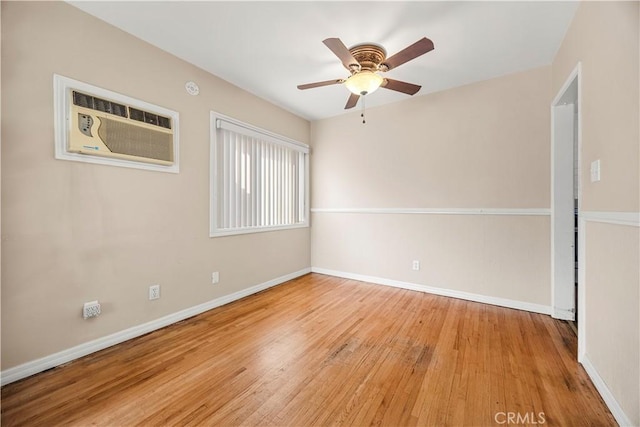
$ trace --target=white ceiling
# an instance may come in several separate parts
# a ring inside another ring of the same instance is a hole
[[[384,45],[389,56],[425,36],[434,42],[435,50],[388,72],[387,77],[423,85],[417,96],[503,75],[550,64],[577,9],[578,2],[538,1],[529,2],[447,1],[415,1],[367,2],[313,1],[295,2],[145,1],[71,1],[73,5],[115,26],[246,90],[307,119],[314,120],[342,114],[349,92],[342,84],[300,91],[295,87],[299,84],[349,77],[337,57],[321,42],[327,37],[339,37],[347,47],[366,42]],[[367,97],[367,107],[391,103],[408,98],[405,94],[381,89]]]

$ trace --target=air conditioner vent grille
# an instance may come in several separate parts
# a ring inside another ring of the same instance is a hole
[[[131,119],[139,121],[144,122],[144,112],[141,110],[136,109],[131,107],[129,107],[129,111],[130,117]]]
[[[104,143],[111,152],[121,154],[170,162],[173,162],[173,153],[172,134],[142,127],[137,127],[130,124],[115,120],[111,120],[106,118],[100,118],[100,125],[98,129],[98,134]]]
[[[127,117],[127,109],[125,105],[120,104],[106,100],[94,97],[95,110],[101,111],[112,114],[117,115],[121,117]]]
[[[73,91],[73,104],[83,107],[116,115],[122,117],[127,117],[127,108],[125,105],[106,100],[88,95],[75,91]]]
[[[166,128],[171,130],[171,122],[169,118],[165,117],[152,113],[129,107],[129,114],[131,119],[142,122],[157,126]]]
[[[94,109],[93,97],[88,95],[83,94],[79,92],[73,91],[73,102],[74,104],[82,107]]]
[[[171,122],[169,118],[158,115],[158,125],[165,128],[170,129],[171,129]]]
[[[77,91],[73,91],[73,103],[78,106],[112,114],[117,116],[127,118],[168,129],[171,129],[171,119],[152,113],[107,100],[82,93]]]

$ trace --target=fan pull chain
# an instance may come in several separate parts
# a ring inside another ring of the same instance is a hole
[[[362,113],[361,111],[362,123],[364,124],[366,123],[365,116],[365,102],[366,96],[362,96]]]

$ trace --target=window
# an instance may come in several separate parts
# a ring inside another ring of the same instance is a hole
[[[307,145],[269,132],[216,113],[211,112],[211,217],[210,236],[217,236],[274,230],[287,228],[306,227],[308,223],[308,163],[309,149]]]

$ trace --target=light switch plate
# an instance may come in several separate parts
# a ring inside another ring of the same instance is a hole
[[[590,168],[591,182],[597,182],[601,180],[601,170],[600,159],[593,161]]]

